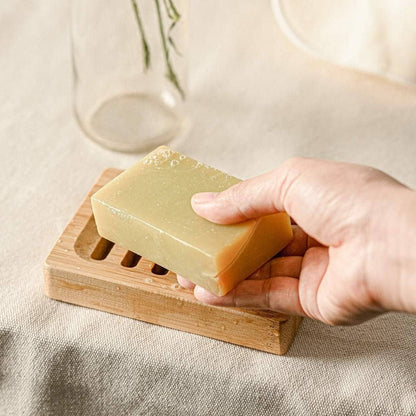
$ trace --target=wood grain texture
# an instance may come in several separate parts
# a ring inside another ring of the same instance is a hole
[[[48,297],[58,300],[104,311],[240,345],[277,354],[283,354],[288,350],[302,318],[288,316],[268,311],[208,306],[197,301],[190,290],[181,288],[177,283],[175,274],[162,268],[154,263],[105,240],[98,235],[92,212],[90,201],[91,195],[122,171],[115,169],[108,169],[103,172],[58,240],[45,262],[44,269],[45,292]]]

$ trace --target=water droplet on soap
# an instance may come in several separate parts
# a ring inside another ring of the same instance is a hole
[[[120,289],[120,287],[118,286],[116,286],[116,290],[119,291]]]
[[[222,330],[225,330],[225,326],[223,324],[221,327]]]
[[[58,243],[62,243],[62,239],[60,239],[59,238]]]
[[[170,162],[170,166],[173,167],[179,164],[179,161],[177,160],[173,160]]]
[[[233,323],[234,325],[238,325],[238,321],[236,320],[234,320]]]
[[[187,157],[184,155],[180,155],[179,158],[181,160],[183,160]]]
[[[64,252],[68,252],[69,250],[68,249],[64,249]]]
[[[145,281],[147,283],[152,283],[153,281],[153,279],[151,278],[146,278]]]
[[[180,285],[176,283],[172,284],[171,287],[172,289],[176,289],[176,290],[180,288]]]

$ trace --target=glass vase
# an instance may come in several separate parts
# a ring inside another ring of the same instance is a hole
[[[188,0],[73,0],[71,11],[71,38],[74,86],[74,110],[80,126],[91,139],[113,150],[132,152],[144,151],[166,142],[182,132],[186,122],[185,103],[187,92]]]

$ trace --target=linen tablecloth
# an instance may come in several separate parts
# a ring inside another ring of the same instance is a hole
[[[0,302],[0,415],[323,415],[416,415],[416,316],[390,313],[359,326],[334,328],[305,318],[289,354],[282,357],[55,301],[43,296],[42,263],[98,174],[106,167],[126,168],[142,156],[121,154],[105,150],[85,138],[72,116],[68,2],[15,0],[0,3],[0,161],[1,165]],[[191,1],[190,101],[191,131],[186,139],[174,141],[169,145],[184,153],[243,178],[260,174],[292,156],[310,156],[368,164],[386,171],[411,187],[416,187],[416,90],[339,68],[304,55],[288,42],[276,24],[268,1],[231,0],[224,2],[195,0]]]

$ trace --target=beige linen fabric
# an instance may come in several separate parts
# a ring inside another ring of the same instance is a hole
[[[271,0],[276,17],[282,28],[291,40],[303,50],[313,55],[344,66],[376,74],[402,83],[416,83],[416,3],[412,0],[317,0],[313,1],[303,0]]]
[[[43,295],[42,262],[100,171],[109,166],[126,168],[141,156],[112,153],[85,139],[72,116],[67,2],[18,0],[0,3],[0,164],[1,168],[0,205],[1,230],[0,239],[0,415],[302,415],[416,415],[416,316],[389,314],[355,328],[333,328],[305,319],[289,354],[281,357],[112,315],[50,300]],[[247,0],[209,1],[194,0],[191,5],[191,78],[190,115],[194,124],[187,139],[170,143],[178,150],[244,178],[269,170],[290,156],[301,155],[365,163],[384,170],[416,188],[416,91],[317,61],[298,51],[288,42],[275,23],[268,0],[254,2]]]

